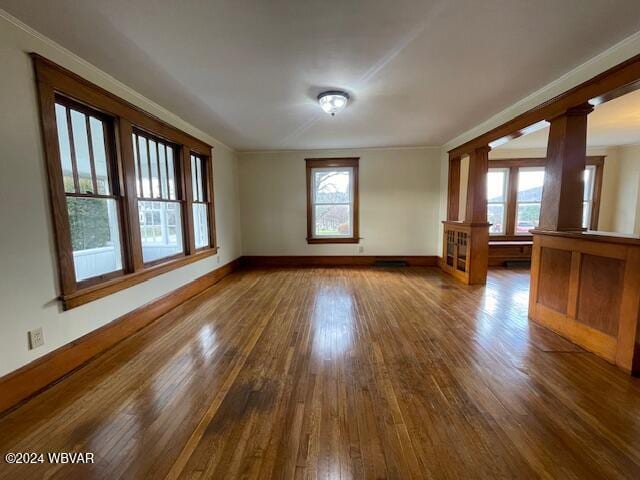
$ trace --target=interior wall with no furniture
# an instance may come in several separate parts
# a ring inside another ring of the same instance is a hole
[[[241,191],[243,255],[437,255],[439,215],[440,179],[440,148],[420,148],[331,150],[297,151],[253,153],[239,153]],[[360,244],[336,244],[308,245],[306,241],[307,232],[306,207],[306,175],[305,158],[321,158],[326,157],[360,157],[359,169],[360,213]]]
[[[51,41],[18,22],[0,16],[0,63],[2,70],[0,81],[0,155],[2,159],[2,173],[0,177],[0,197],[3,206],[0,210],[0,270],[2,277],[0,284],[0,375],[6,374],[51,351],[231,261],[241,255],[237,169],[234,152],[172,114],[126,87]],[[164,274],[145,282],[88,304],[63,312],[57,299],[59,292],[54,242],[34,71],[28,52],[36,52],[202,140],[214,145],[215,193],[218,244],[222,247],[217,255]],[[28,351],[27,331],[38,327],[43,327],[45,346]]]

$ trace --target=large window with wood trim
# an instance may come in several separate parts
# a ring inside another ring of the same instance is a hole
[[[359,158],[334,158],[332,159],[306,159],[307,181],[307,242],[312,243],[355,243],[359,242],[358,162]]]
[[[529,231],[537,227],[539,221],[545,172],[545,158],[491,160],[488,174],[487,191],[487,206],[488,220],[491,225],[490,234],[494,238],[516,239],[530,235]],[[587,160],[587,164],[584,174],[583,227],[596,230],[598,222],[599,203],[604,163],[604,156],[589,156]]]
[[[178,179],[180,178],[179,163],[175,158],[176,147],[160,139],[134,130],[133,136],[135,173],[143,262],[150,263],[184,254],[182,211],[182,193]]]
[[[59,269],[61,297],[64,308],[70,308],[104,296],[159,274],[216,253],[211,146],[169,125],[41,57],[34,55],[39,94]]]
[[[58,96],[55,105],[55,113],[61,170],[69,229],[75,278],[79,284],[87,285],[123,274],[119,186],[117,182],[118,172],[112,156],[113,134],[112,120],[98,112]]]

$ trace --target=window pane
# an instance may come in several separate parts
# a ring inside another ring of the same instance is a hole
[[[590,203],[588,202],[583,202],[583,203],[582,226],[585,228],[589,228],[590,224]]]
[[[199,201],[198,193],[197,178],[197,173],[196,164],[197,160],[195,156],[191,154],[190,160],[191,158],[191,173],[192,193],[194,201]]]
[[[544,181],[544,169],[526,169],[522,168],[519,170],[518,181],[518,187],[517,202],[540,202],[542,198],[542,192]]]
[[[157,146],[156,142],[152,140],[148,140],[149,144],[150,167],[151,190],[153,198],[160,198],[159,177],[157,158]]]
[[[315,169],[313,173],[313,180],[315,199],[315,203],[350,203],[350,177],[351,169],[342,169],[338,170],[324,169]]]
[[[202,166],[202,159],[200,158],[196,158],[196,165],[198,196],[198,201],[204,201],[203,187]]]
[[[586,201],[591,201],[593,194],[593,187],[595,172],[595,166],[587,166],[584,172],[584,194],[583,199]]]
[[[169,175],[168,183],[169,189],[169,199],[174,200],[176,199],[176,184],[174,164],[174,153],[172,147],[167,146],[167,160]]]
[[[143,137],[138,136],[140,170],[142,182],[142,196],[150,199],[151,195],[150,176],[148,159],[147,148],[147,140]]]
[[[74,143],[80,192],[83,193],[94,193],[89,153],[86,123],[86,115],[71,109],[71,118],[73,139]]]
[[[507,171],[505,170],[489,170],[487,178],[487,200],[494,203],[505,202],[506,194],[505,190]]]
[[[66,116],[66,108],[61,105],[57,104],[55,107],[58,136],[60,156],[63,178],[64,188],[65,192],[74,192],[75,190],[73,176],[73,170],[71,158],[67,119]]]
[[[196,248],[203,248],[209,246],[209,233],[207,215],[207,205],[200,203],[194,203],[193,206],[194,228],[195,244]]]
[[[505,234],[504,215],[504,204],[488,204],[488,222],[492,224],[489,231],[490,234]]]
[[[352,235],[351,226],[351,218],[350,205],[314,205],[315,212],[314,221],[315,226],[314,235],[319,237],[322,236],[348,236]]]
[[[122,269],[122,259],[116,201],[111,199],[67,197],[67,207],[69,218],[76,280],[79,281]]]
[[[105,146],[103,122],[93,117],[90,117],[90,127],[92,144],[92,148],[94,156],[94,162],[98,194],[105,195],[110,195],[110,190],[107,165],[107,160]]]
[[[159,143],[159,158],[160,168],[161,194],[162,198],[168,199],[167,170],[166,157],[165,146]]]
[[[180,204],[176,202],[166,202],[138,201],[142,245],[143,261],[148,262],[172,256],[183,252],[182,220]]]
[[[529,230],[535,228],[538,224],[540,213],[540,203],[534,203],[530,204],[520,204],[517,206],[516,229],[516,234],[524,234],[529,233]]]
[[[136,134],[132,134],[132,139],[133,151],[135,171],[136,183],[136,193],[139,198],[141,195],[140,172],[140,168],[138,156],[137,151],[138,153],[138,147],[137,149],[138,142]]]

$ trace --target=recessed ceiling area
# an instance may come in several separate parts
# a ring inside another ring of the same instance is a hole
[[[592,147],[607,147],[640,144],[640,89],[633,92],[596,106],[593,112],[589,114],[587,128],[587,146]],[[546,127],[508,142],[495,149],[513,149],[546,148],[550,127]]]
[[[640,1],[618,0],[614,7],[606,0],[548,0],[509,2],[494,0],[363,2],[356,1],[328,2],[298,0],[177,2],[166,0],[144,1],[0,0],[1,8],[139,92],[237,150],[265,150],[440,145],[538,89],[640,29]],[[345,90],[351,96],[348,107],[333,118],[318,108],[317,93],[334,89]]]

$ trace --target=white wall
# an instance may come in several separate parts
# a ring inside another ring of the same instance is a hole
[[[235,153],[209,136],[194,128],[38,34],[3,17],[0,10],[0,63],[2,70],[0,77],[0,153],[0,375],[5,374],[95,329],[144,304],[177,288],[241,255],[237,169]],[[27,52],[36,52],[94,82],[194,136],[214,145],[215,193],[218,241],[222,247],[218,255],[173,271],[112,295],[66,312],[60,309],[53,236],[33,67]],[[45,346],[31,351],[27,350],[27,331],[37,327],[44,327]]]
[[[439,212],[440,179],[439,148],[417,148],[413,149],[371,149],[295,152],[239,153],[240,164],[243,255],[393,255],[437,255]],[[306,241],[306,181],[305,158],[336,157],[341,156],[360,157],[359,172],[360,207],[360,235],[364,238],[359,245],[308,245]]]
[[[634,146],[625,146],[619,148],[619,154],[617,178],[617,187],[615,190],[615,201],[614,214],[612,222],[613,231],[632,234],[640,234],[640,145]]]

